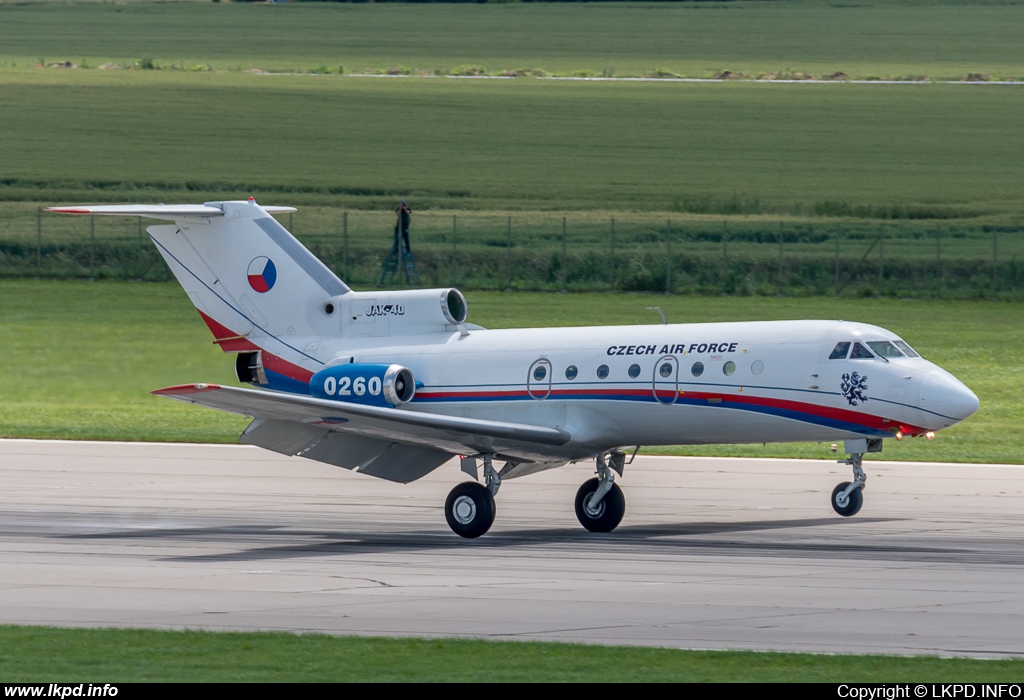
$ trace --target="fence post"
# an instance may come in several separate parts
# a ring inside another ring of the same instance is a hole
[[[37,278],[41,277],[41,215],[42,207],[37,207],[37,257],[36,274]]]
[[[289,223],[288,228],[290,233],[291,232],[294,237],[294,233],[295,235],[293,224],[293,214],[291,211],[289,214]]]
[[[343,264],[342,268],[343,276],[347,281],[349,276],[348,271],[348,220],[347,211],[343,211],[343,232],[342,230],[343,244]]]
[[[884,274],[884,224],[879,224],[879,242],[880,248],[879,271],[879,280],[880,286],[884,284],[885,279]]]
[[[941,226],[936,225],[936,272],[937,278],[936,291],[938,295],[941,291],[941,280],[942,276],[941,257]]]
[[[728,265],[728,255],[728,237],[729,233],[727,220],[723,220],[723,234],[722,238],[723,246],[723,258]]]
[[[137,228],[139,264],[137,274],[140,281],[144,273],[143,267],[144,247],[142,233],[142,216],[137,217]]]
[[[998,265],[998,239],[997,241],[998,231],[994,229],[993,234],[993,252],[992,275],[992,280],[993,296],[998,290],[998,279],[997,275]]]
[[[779,284],[782,285],[784,274],[784,222],[780,221],[779,226]]]
[[[452,254],[451,271],[452,283],[454,286],[457,282],[458,276],[457,249],[457,215],[453,214],[452,217]]]
[[[95,251],[95,216],[90,214],[90,279],[95,280],[95,269],[94,265]]]
[[[839,282],[840,280],[840,239],[843,229],[839,228],[834,236],[835,240],[835,283],[838,295]]]
[[[567,269],[567,218],[563,215],[562,226],[562,256],[560,268],[561,276],[561,292],[567,292]]]
[[[510,215],[507,220],[507,251],[506,255],[507,279],[506,292],[512,291],[511,285],[512,273],[511,253],[512,245],[512,229],[511,224],[512,218]]]
[[[613,216],[610,221],[610,235],[611,257],[611,283],[610,290],[615,292],[616,286],[616,270],[615,247],[615,220]]]
[[[670,218],[667,222],[666,249],[666,284],[665,295],[667,296],[671,294],[671,265],[672,261],[671,252],[671,248],[672,230],[671,221]]]

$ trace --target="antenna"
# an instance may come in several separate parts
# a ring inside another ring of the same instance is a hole
[[[662,320],[663,324],[668,325],[667,319],[665,315],[662,311],[660,307],[656,306],[657,307],[646,307],[647,310],[655,310],[660,316]]]

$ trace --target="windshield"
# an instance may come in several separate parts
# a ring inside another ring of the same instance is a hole
[[[909,357],[914,358],[921,356],[916,352],[904,341],[896,339],[898,340],[891,341]]]
[[[899,358],[904,357],[904,353],[892,343],[888,341],[869,341],[867,344],[878,356],[886,358]]]

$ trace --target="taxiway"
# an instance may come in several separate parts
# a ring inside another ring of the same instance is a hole
[[[0,623],[45,625],[312,631],[336,634],[444,636],[705,648],[983,656],[1024,656],[1024,466],[864,462],[868,475],[864,509],[851,520],[834,515],[828,501],[834,484],[849,479],[846,467],[830,461],[638,457],[620,481],[628,503],[624,522],[615,532],[600,536],[583,531],[572,512],[575,490],[592,473],[589,465],[575,465],[502,484],[493,530],[480,540],[466,541],[449,532],[441,508],[448,490],[464,477],[451,462],[418,483],[402,486],[250,447],[0,440]]]

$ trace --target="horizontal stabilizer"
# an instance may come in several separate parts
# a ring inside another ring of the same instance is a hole
[[[209,204],[187,204],[183,205],[147,204],[128,204],[126,205],[110,205],[55,207],[47,207],[46,211],[63,214],[84,215],[137,216],[175,221],[181,219],[219,217],[225,214],[220,207]],[[268,213],[286,213],[296,211],[295,207],[271,206],[263,206],[262,209]]]

